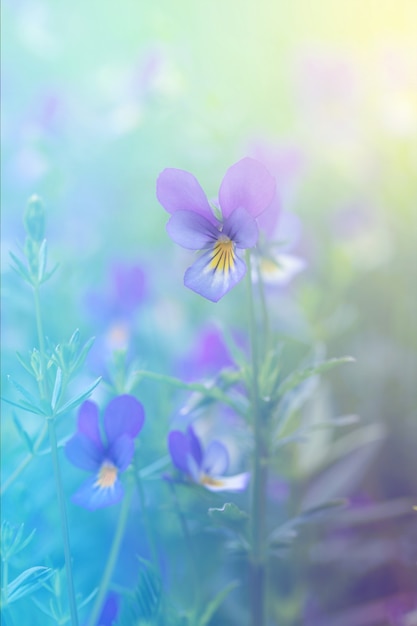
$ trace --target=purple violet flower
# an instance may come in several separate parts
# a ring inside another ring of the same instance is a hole
[[[187,171],[170,168],[166,169],[159,175],[157,183],[157,197],[162,206],[172,215],[167,225],[167,232],[173,240],[184,248],[203,252],[185,273],[184,285],[210,300],[216,302],[241,280],[246,272],[246,266],[237,251],[254,247],[258,239],[258,228],[256,219],[269,205],[275,194],[275,180],[264,166],[256,160],[247,157],[232,165],[227,171],[220,186],[218,199],[221,218],[216,217],[203,190],[195,177]]]
[[[131,462],[134,454],[134,439],[142,428],[144,421],[144,411],[141,403],[131,395],[120,395],[111,400],[105,409],[103,417],[105,437],[104,443],[100,431],[98,406],[94,402],[86,401],[81,405],[78,414],[77,433],[68,441],[65,447],[66,456],[72,464],[93,474],[71,498],[74,503],[87,509],[93,510],[115,504],[123,498],[124,488],[117,474],[126,470]]]
[[[223,476],[229,466],[229,456],[227,450],[223,444],[216,440],[212,441],[204,450],[199,439],[190,425],[185,433],[175,430],[171,431],[168,436],[168,447],[174,465],[188,477],[193,482],[211,491],[243,491],[247,486],[249,479],[249,473],[243,473],[232,476]]]

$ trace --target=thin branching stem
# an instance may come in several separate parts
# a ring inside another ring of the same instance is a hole
[[[146,504],[144,491],[141,477],[137,465],[136,456],[134,462],[134,475],[136,487],[138,494],[140,503],[143,522],[153,565],[156,570],[159,571],[159,564],[157,551],[154,536],[150,522]]]
[[[88,623],[88,626],[95,626],[100,615],[104,601],[118,557],[123,536],[128,518],[133,490],[133,484],[129,482],[126,493],[123,499],[119,517],[112,544],[103,574]]]
[[[251,260],[249,251],[247,251],[246,258],[248,268],[247,277],[249,308],[249,326],[251,342],[252,369],[251,386],[251,402],[254,437],[253,470],[252,482],[251,505],[252,540],[250,560],[251,615],[251,626],[265,626],[265,597],[266,567],[264,549],[266,502],[266,460],[264,426],[261,413],[259,391],[259,348],[256,324],[253,286],[251,278]]]
[[[53,414],[47,418],[48,426],[48,431],[51,453],[54,474],[60,515],[64,552],[68,597],[70,612],[72,626],[78,626],[78,618],[72,570],[71,553],[67,515],[66,510],[65,499],[61,475],[55,426],[55,415]],[[41,397],[44,401],[48,396],[48,388],[46,374],[46,370],[45,347],[43,329],[39,293],[39,284],[34,287],[35,312],[41,363],[41,375],[39,383],[39,389]]]
[[[200,602],[199,572],[196,558],[195,551],[186,517],[185,516],[182,511],[174,483],[171,481],[167,481],[173,497],[174,507],[178,517],[188,554],[190,566],[192,573],[192,596],[195,601],[194,605],[196,610],[198,609]]]
[[[58,450],[55,428],[55,424],[53,419],[48,419],[48,431],[57,493],[61,524],[64,552],[68,594],[71,620],[72,626],[78,626],[78,619],[76,602],[72,571],[71,556],[71,551],[69,539],[69,532],[64,493],[59,463]]]

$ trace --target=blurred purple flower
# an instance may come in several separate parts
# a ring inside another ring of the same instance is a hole
[[[174,465],[193,482],[211,491],[242,491],[246,489],[249,479],[249,473],[243,473],[232,476],[223,476],[229,465],[229,455],[224,445],[218,441],[214,440],[204,450],[193,428],[190,425],[185,433],[175,430],[171,431],[168,436],[168,447]]]
[[[216,217],[201,186],[192,174],[183,170],[168,168],[159,175],[157,183],[157,197],[162,206],[172,215],[167,225],[167,232],[175,242],[187,249],[202,251],[202,254],[185,273],[184,285],[210,300],[216,302],[241,280],[246,272],[246,266],[237,251],[254,247],[258,239],[258,230],[256,219],[269,205],[275,195],[275,180],[261,163],[251,158],[244,158],[229,168],[221,184],[218,197],[221,218]]]
[[[210,324],[200,330],[192,346],[181,359],[178,365],[177,375],[184,380],[188,381],[215,376],[219,374],[223,368],[231,368],[236,367],[223,336],[222,330],[213,324]],[[242,344],[241,337],[239,343]]]
[[[108,592],[104,603],[102,609],[100,616],[97,622],[96,626],[112,626],[115,622],[118,616],[120,605],[120,599],[118,594],[113,591]]]
[[[112,265],[108,274],[108,283],[102,291],[89,294],[87,301],[88,306],[92,313],[101,319],[129,319],[137,310],[145,298],[146,292],[146,283],[145,274],[142,268],[137,264],[132,264],[124,262],[114,262]]]
[[[261,233],[260,241],[258,245],[257,254],[257,266],[253,276],[256,281],[256,273],[260,274],[265,284],[284,287],[300,272],[306,268],[306,261],[297,255],[292,254],[292,251],[299,239],[301,230],[301,223],[298,217],[294,214],[288,211],[282,211],[275,229],[271,229],[269,224],[260,221],[259,226]]]
[[[103,418],[105,437],[104,443],[100,433],[98,405],[88,400],[82,404],[78,413],[77,433],[68,441],[65,447],[66,456],[72,464],[93,474],[71,498],[74,503],[88,509],[93,510],[111,505],[120,501],[124,494],[123,486],[118,476],[119,472],[125,471],[131,462],[134,454],[134,439],[142,428],[144,421],[144,411],[141,403],[130,395],[120,395],[111,400],[105,409]]]

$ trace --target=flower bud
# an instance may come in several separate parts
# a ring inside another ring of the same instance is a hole
[[[36,195],[32,195],[29,199],[26,211],[24,217],[24,225],[29,238],[38,243],[42,242],[45,237],[45,212],[43,204],[39,197]]]

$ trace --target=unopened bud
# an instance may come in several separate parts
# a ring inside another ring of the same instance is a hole
[[[45,237],[45,212],[43,204],[39,197],[36,195],[32,195],[29,200],[24,217],[24,225],[29,238],[39,243],[42,242]]]

